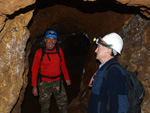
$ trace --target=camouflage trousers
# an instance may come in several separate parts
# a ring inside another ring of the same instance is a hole
[[[41,107],[41,113],[49,113],[50,101],[50,99],[52,95],[53,94],[56,100],[58,108],[60,113],[67,113],[67,97],[66,92],[63,85],[63,83],[62,81],[61,88],[61,92],[59,92],[60,85],[60,81],[52,81],[48,82],[42,81],[44,82],[41,82],[38,84],[39,88],[39,100]]]

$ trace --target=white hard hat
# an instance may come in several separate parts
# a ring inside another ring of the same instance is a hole
[[[123,41],[121,37],[116,33],[111,33],[106,35],[101,39],[109,45],[111,45],[111,48],[118,52],[120,55],[121,53],[121,51],[123,47]]]

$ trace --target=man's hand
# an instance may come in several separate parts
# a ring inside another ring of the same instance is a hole
[[[71,81],[70,80],[66,80],[66,83],[68,86],[71,85]]]
[[[33,86],[32,92],[34,96],[38,96],[38,90],[36,86]]]

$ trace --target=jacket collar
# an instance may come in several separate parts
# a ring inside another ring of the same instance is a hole
[[[100,69],[102,69],[108,66],[113,63],[118,63],[118,61],[114,58],[111,59],[102,64],[99,64],[103,66],[100,66]]]

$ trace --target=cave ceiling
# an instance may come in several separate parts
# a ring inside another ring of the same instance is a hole
[[[143,15],[149,18],[150,18],[150,1],[148,0],[113,0],[114,2],[122,4],[129,6],[131,6],[138,7]],[[91,2],[104,1],[102,0],[82,0],[86,2],[88,1]]]

